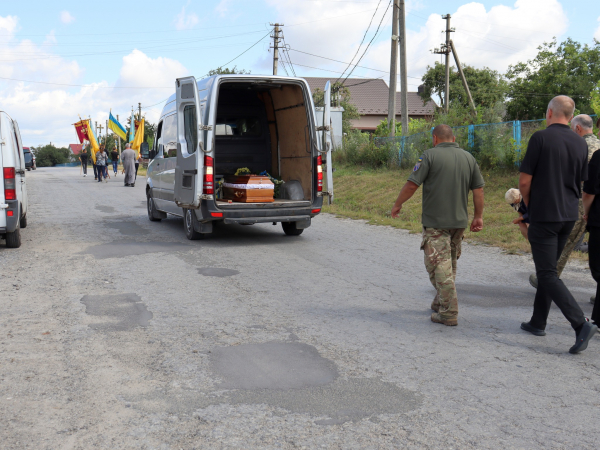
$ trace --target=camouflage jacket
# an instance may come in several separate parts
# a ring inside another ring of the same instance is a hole
[[[588,162],[590,161],[594,152],[600,149],[600,141],[597,137],[592,134],[588,134],[584,136],[583,137],[587,143],[588,149]]]

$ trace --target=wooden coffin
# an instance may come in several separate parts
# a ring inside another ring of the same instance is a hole
[[[270,202],[274,202],[274,185],[268,177],[252,175],[246,175],[242,176],[226,176],[222,185],[223,197],[224,200],[230,200],[234,202],[243,202],[247,203]]]

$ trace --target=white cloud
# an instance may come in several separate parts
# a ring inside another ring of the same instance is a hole
[[[594,34],[594,38],[599,41],[600,41],[600,25],[599,25]],[[600,17],[598,17],[598,22],[600,22]]]
[[[71,15],[68,11],[65,10],[60,13],[60,18],[61,22],[65,24],[69,24],[75,21],[75,17]]]
[[[451,26],[457,30],[451,36],[462,64],[468,64],[479,68],[487,66],[504,74],[509,65],[535,57],[539,45],[561,36],[568,28],[568,20],[560,3],[556,0],[517,0],[513,6],[497,5],[487,11],[481,3],[473,2],[461,6],[451,14]],[[445,29],[445,21],[438,15],[430,15],[418,31],[410,30],[407,34],[407,44],[409,76],[421,77],[428,65],[433,66],[436,61],[440,61],[440,55],[431,54],[430,50],[440,47],[446,36],[441,32]],[[369,56],[368,65],[380,68],[389,67],[390,43],[380,43]],[[419,16],[409,15],[410,20],[414,23]],[[418,80],[409,78],[409,83],[419,84]]]
[[[516,0],[512,6],[497,5],[487,10],[483,4],[475,2],[468,3],[451,12],[452,18],[451,26],[457,29],[452,36],[462,63],[478,67],[486,66],[504,73],[509,65],[535,57],[539,45],[563,34],[568,26],[568,20],[559,0]],[[323,2],[318,8],[305,8],[305,4],[296,0],[267,0],[277,11],[277,15],[286,25],[283,29],[287,42],[291,47],[342,61],[350,61],[357,48],[375,8],[363,4]],[[409,89],[415,91],[426,68],[441,60],[439,55],[434,55],[429,51],[440,46],[444,39],[445,22],[438,14],[423,18],[418,12],[422,5],[420,0],[407,3],[407,44],[409,76],[417,78],[409,78]],[[389,12],[381,27],[388,25],[381,34],[384,38],[372,46],[360,65],[389,72],[391,21]],[[290,51],[294,63],[339,71],[345,69],[344,65]],[[303,73],[310,72],[312,76],[326,76],[337,77],[337,73],[300,68],[296,72]],[[358,75],[388,78],[388,73],[359,69],[353,73]],[[368,42],[381,17],[381,9],[377,14],[367,38]],[[263,65],[267,67],[270,61],[264,57]],[[306,25],[288,26],[304,22],[312,22]],[[337,16],[345,16],[328,20],[320,19]]]
[[[0,80],[0,103],[3,109],[18,121],[24,143],[34,146],[51,142],[58,145],[66,145],[77,141],[71,124],[78,120],[79,115],[85,118],[91,116],[93,120],[104,124],[110,110],[124,121],[131,110],[131,106],[141,102],[143,106],[158,103],[174,93],[174,79],[190,73],[179,61],[166,58],[150,58],[138,49],[123,57],[118,80],[103,81],[84,86],[67,86],[83,84],[81,80],[84,70],[74,61],[70,61],[51,53],[46,46],[40,47],[27,40],[18,41],[14,34],[0,44],[0,52],[3,56],[3,63],[0,67],[0,77],[58,84],[41,84],[24,81]],[[148,120],[155,123],[162,108],[161,104],[149,109],[143,110]],[[0,29],[16,30],[17,20],[0,17]]]
[[[218,14],[222,16],[226,16],[228,14],[231,1],[232,0],[221,0],[215,8],[215,10]]]
[[[18,24],[18,17],[14,16],[10,16],[2,17],[0,15],[0,30],[4,30],[8,32],[8,34],[12,34],[16,31]]]
[[[175,27],[177,30],[181,30],[190,29],[197,25],[199,21],[198,16],[194,13],[190,13],[186,12],[187,5],[189,7],[189,3],[183,6],[181,11],[176,17],[174,21]]]

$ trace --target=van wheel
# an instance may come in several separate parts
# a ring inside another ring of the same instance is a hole
[[[297,236],[301,234],[305,230],[303,229],[298,229],[296,225],[296,222],[282,222],[282,227],[285,234],[289,236]]]
[[[154,203],[153,198],[149,193],[147,196],[147,207],[148,217],[150,221],[162,221],[160,220],[166,217],[166,213],[157,210]]]
[[[197,220],[192,210],[190,209],[184,209],[184,228],[186,236],[190,240],[200,240],[205,238],[206,236],[205,234],[197,232],[194,227],[194,221]]]
[[[21,246],[21,242],[20,227],[18,224],[17,227],[14,232],[7,232],[6,235],[6,247],[9,248],[18,248]]]
[[[20,228],[26,228],[27,226],[27,219],[26,215],[25,215],[21,217],[20,222]]]

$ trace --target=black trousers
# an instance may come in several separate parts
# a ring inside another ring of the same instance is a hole
[[[589,265],[592,276],[597,283],[596,298],[591,318],[596,324],[600,323],[600,227],[589,226],[588,228],[589,234],[588,248],[589,256]]]
[[[83,174],[87,174],[87,161],[83,161],[81,162],[83,173]]]
[[[575,222],[570,220],[569,222],[553,222],[531,223],[528,230],[528,236],[536,269],[536,273],[538,280],[538,286],[535,298],[533,315],[530,323],[534,328],[545,329],[552,301],[557,305],[574,329],[586,322],[583,312],[567,288],[557,275],[557,262],[560,256]]]

